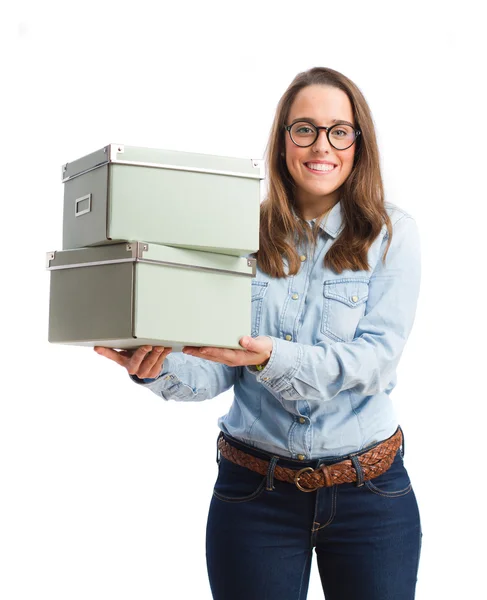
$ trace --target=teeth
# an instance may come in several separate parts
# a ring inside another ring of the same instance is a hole
[[[330,171],[336,168],[332,165],[316,163],[307,163],[308,167],[314,170],[325,171]]]

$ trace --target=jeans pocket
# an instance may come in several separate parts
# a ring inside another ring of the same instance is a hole
[[[256,498],[265,490],[266,484],[266,477],[221,457],[218,476],[214,487],[213,494],[216,498],[226,502],[247,502]]]
[[[404,496],[412,490],[412,486],[406,469],[403,462],[402,456],[399,449],[391,466],[386,472],[371,480],[366,481],[365,485],[368,490],[373,493],[385,497],[392,498]]]
[[[366,303],[369,292],[369,281],[364,278],[343,278],[335,280],[325,281],[323,288],[323,309],[321,323],[321,332],[333,340],[348,342],[354,339],[358,323],[365,313]]]

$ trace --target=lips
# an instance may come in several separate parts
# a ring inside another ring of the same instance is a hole
[[[329,162],[319,162],[311,161],[303,164],[307,170],[315,174],[324,175],[332,173],[338,166],[334,164]]]
[[[327,165],[338,166],[334,163],[332,163],[328,161],[309,161],[305,163],[303,163],[307,166],[311,164],[320,164]]]

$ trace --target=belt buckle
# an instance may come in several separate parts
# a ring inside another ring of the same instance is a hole
[[[294,477],[294,482],[297,488],[302,491],[305,492],[313,492],[317,490],[320,486],[317,486],[313,488],[309,489],[303,488],[299,483],[299,479],[301,475],[305,472],[314,472],[314,469],[311,467],[306,467],[296,472],[296,473]]]

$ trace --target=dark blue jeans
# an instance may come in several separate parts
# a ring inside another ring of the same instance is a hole
[[[208,516],[206,544],[207,564],[212,593],[215,600],[304,600],[307,595],[313,547],[316,553],[318,568],[326,600],[410,600],[414,598],[422,536],[417,502],[403,461],[403,450],[400,448],[389,471],[359,486],[346,483],[308,493],[300,491],[295,485],[274,479],[270,468],[267,477],[235,464],[221,457],[219,463],[219,471]],[[277,464],[294,469],[341,461],[342,457],[305,462],[280,458]],[[273,457],[225,436],[228,442],[250,454],[269,460]]]

